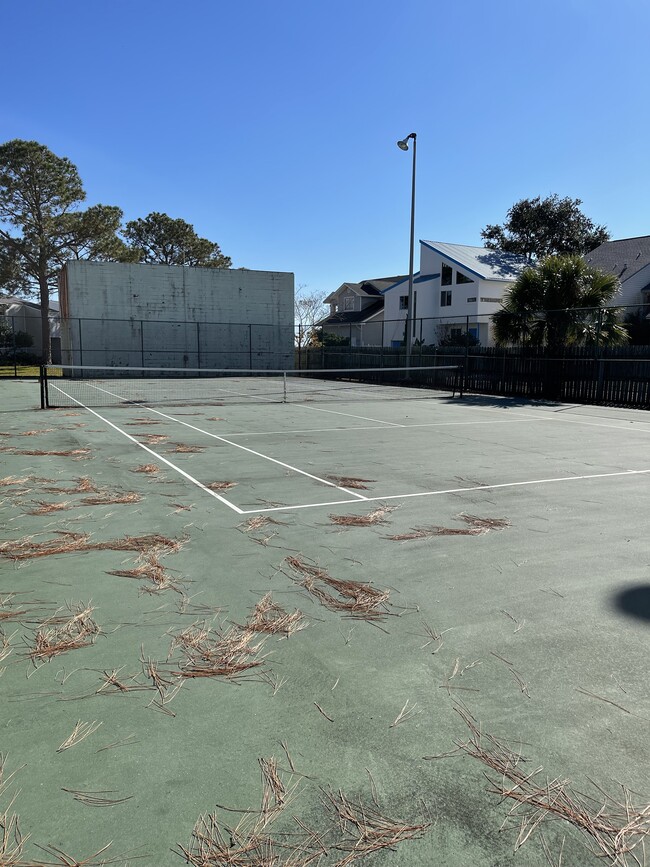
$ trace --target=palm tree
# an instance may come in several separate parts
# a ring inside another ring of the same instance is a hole
[[[620,322],[620,308],[607,306],[621,289],[618,278],[588,265],[579,254],[551,256],[534,266],[525,269],[504,297],[501,310],[494,314],[492,319],[495,338],[498,345],[518,344],[524,347],[534,347],[542,350],[546,358],[544,365],[543,396],[554,401],[562,395],[563,366],[559,359],[566,346],[592,345],[596,348],[625,343],[629,340],[628,330]]]
[[[550,256],[537,265],[524,270],[504,297],[501,310],[493,315],[492,320],[495,338],[498,345],[517,343],[524,346],[544,347],[556,352],[567,346],[591,344],[601,346],[626,343],[629,338],[626,328],[620,324],[618,308],[607,306],[620,290],[619,278],[588,265],[580,255]]]

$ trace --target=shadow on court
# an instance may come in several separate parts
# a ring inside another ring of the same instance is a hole
[[[621,611],[629,616],[646,621],[650,623],[650,585],[638,585],[626,589],[618,593],[613,597],[615,606]]]
[[[530,398],[528,397],[479,395],[475,394],[465,393],[462,398],[463,404],[469,406],[493,408],[529,408],[533,406],[555,409],[561,408],[562,404],[556,401],[551,401],[540,398]],[[452,405],[456,405],[460,397],[448,397],[444,396],[439,398],[440,402]]]

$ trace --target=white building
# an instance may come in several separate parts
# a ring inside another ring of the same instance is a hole
[[[504,293],[514,282],[523,269],[529,264],[523,256],[478,247],[429,241],[420,241],[420,270],[414,275],[413,292],[412,338],[426,345],[437,344],[444,337],[464,333],[466,329],[484,346],[492,346],[490,315],[499,310]],[[383,346],[398,346],[403,342],[408,306],[408,277],[384,290]]]

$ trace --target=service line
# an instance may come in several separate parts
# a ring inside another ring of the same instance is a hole
[[[650,474],[650,469],[614,472],[542,479],[505,483],[491,484],[440,490],[382,496],[366,497],[366,502],[382,502],[392,500],[435,496],[489,490],[575,481],[604,478]],[[248,510],[243,511],[242,514],[255,514],[267,512],[286,511],[324,507],[354,503],[356,500],[341,500],[337,501],[305,504],[294,506],[286,506]]]
[[[366,500],[366,497],[344,487],[325,479],[298,468],[232,441],[174,417],[143,403],[134,403],[130,405],[140,407],[177,423],[236,448],[289,470],[312,479],[327,486],[335,488],[360,500]],[[98,386],[94,385],[95,389],[119,398],[120,396]],[[133,440],[125,431],[121,432]],[[109,422],[114,428],[121,430],[116,426]]]

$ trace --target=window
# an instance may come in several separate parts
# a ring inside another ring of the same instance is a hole
[[[402,310],[408,310],[408,295],[403,295],[405,296],[400,296],[399,301],[399,309]]]
[[[354,296],[344,296],[344,311],[354,311]]]
[[[445,286],[452,285],[453,269],[448,265],[443,262],[441,272],[441,285]]]
[[[442,290],[440,296],[440,306],[443,307],[447,306],[451,306],[452,300],[452,294],[451,290]]]
[[[481,302],[498,303],[500,303],[502,299],[500,298],[486,297],[482,297],[480,298]]]
[[[462,337],[462,329],[458,328],[451,328],[450,335],[453,340],[460,340]]]
[[[459,284],[473,283],[474,280],[466,276],[460,272],[456,270],[456,283]]]
[[[468,303],[476,302],[477,298],[475,297],[468,297],[467,300]]]

